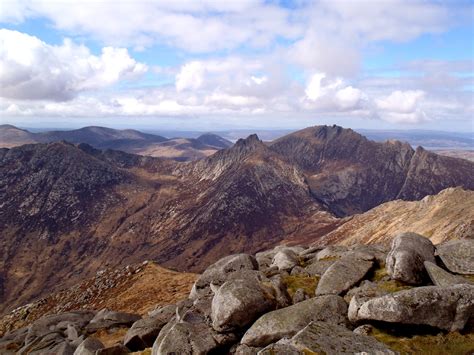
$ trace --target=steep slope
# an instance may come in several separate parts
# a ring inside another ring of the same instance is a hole
[[[385,203],[362,214],[351,217],[344,224],[318,241],[318,245],[331,244],[352,244],[361,243],[365,244],[378,243],[390,244],[392,238],[398,233],[410,231],[421,234],[429,238],[435,244],[454,239],[465,238],[474,238],[474,191],[467,191],[460,188],[448,188],[435,195],[426,196],[420,201],[411,202],[398,200]]]
[[[470,177],[474,168],[474,164],[458,159],[441,157],[418,147],[416,152],[406,143],[391,141],[380,143],[370,141],[354,131],[336,126],[316,126],[299,131],[281,138],[271,144],[271,149],[297,165],[304,171],[314,197],[325,204],[333,212],[339,216],[345,216],[366,211],[384,202],[400,198],[408,200],[417,200],[429,194],[434,194],[447,187],[460,186],[474,190],[474,182]]]

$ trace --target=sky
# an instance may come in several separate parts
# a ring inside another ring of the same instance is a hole
[[[367,0],[275,1],[241,0],[232,1],[130,0],[65,1],[1,0],[0,5],[0,122],[25,127],[73,128],[88,125],[123,127],[195,130],[250,129],[291,129],[320,124],[335,124],[353,128],[384,129],[421,129],[474,132],[474,1]]]

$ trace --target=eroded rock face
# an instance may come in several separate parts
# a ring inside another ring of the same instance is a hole
[[[396,236],[392,243],[391,249],[386,260],[386,265],[387,271],[392,279],[416,285],[422,284],[426,276],[424,265],[424,261],[428,261],[435,263],[434,253],[435,249],[430,240],[416,233],[403,233]]]
[[[294,305],[267,313],[258,319],[243,336],[241,343],[250,346],[265,346],[284,337],[291,337],[307,325],[310,321],[323,321],[338,324],[346,324],[347,320],[347,305],[341,297],[333,295],[328,295],[314,298],[300,302]]]
[[[328,354],[354,354],[358,353],[369,354],[394,354],[396,353],[389,349],[383,344],[371,337],[353,333],[344,327],[329,323],[323,322],[312,322],[295,335],[288,343],[302,352],[309,352]]]
[[[425,261],[424,264],[426,270],[434,285],[442,287],[446,287],[458,284],[472,284],[466,278],[459,276],[451,274],[438,266],[428,261]]]
[[[330,266],[323,275],[320,280],[316,290],[316,295],[334,294],[337,295],[349,290],[353,286],[360,282],[373,266],[374,262],[361,255],[358,253],[351,253],[353,254],[348,254]],[[372,259],[373,257],[368,256]]]
[[[202,296],[212,294],[211,284],[218,286],[222,285],[233,274],[250,270],[258,270],[258,264],[254,256],[246,254],[237,254],[225,257],[208,267],[195,283],[191,291],[190,296],[191,299],[196,299]]]
[[[219,288],[212,301],[212,310],[211,315],[213,328],[218,331],[225,331],[242,328],[247,325],[250,324],[262,314],[276,307],[276,301],[271,288],[265,287],[257,280],[250,278],[246,279],[234,280],[226,282]]]
[[[460,240],[452,241],[436,246],[436,252],[450,271],[459,274],[474,275],[474,239],[464,239]]]
[[[352,320],[358,321],[363,320],[375,320],[393,323],[427,325],[450,331],[462,330],[469,319],[474,313],[474,286],[470,285],[455,285],[448,287],[428,286],[415,288],[375,298],[361,304],[357,304],[357,297],[353,298],[349,307]]]

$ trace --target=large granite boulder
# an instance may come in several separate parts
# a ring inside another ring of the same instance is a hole
[[[122,312],[117,312],[106,309],[103,309],[97,313],[87,326],[86,329],[89,333],[97,332],[100,329],[107,329],[119,327],[130,327],[135,322],[142,318],[139,315]]]
[[[438,266],[428,261],[424,261],[424,265],[427,272],[434,285],[442,287],[452,286],[458,284],[473,284],[468,280],[461,276],[451,274]]]
[[[258,270],[258,264],[254,256],[246,254],[235,254],[223,258],[218,261],[207,268],[194,284],[189,297],[192,299],[196,299],[200,297],[212,295],[211,285],[219,286],[228,281],[231,275],[236,273],[240,274],[250,270]]]
[[[242,338],[241,343],[252,347],[265,346],[284,337],[291,337],[307,325],[310,321],[322,321],[345,325],[347,322],[347,303],[339,296],[331,295],[314,298],[300,302],[294,305],[267,313],[258,319],[247,331]]]
[[[406,324],[426,325],[450,331],[462,330],[468,321],[474,314],[474,286],[470,285],[455,285],[448,287],[428,286],[422,287],[418,287],[371,299],[366,302],[358,302],[357,297],[353,297],[349,306],[349,320],[354,321],[367,320]]]
[[[170,322],[163,328],[155,342],[152,349],[152,355],[158,355],[181,354],[206,354],[219,348],[219,344],[214,337],[211,329],[206,324],[202,323],[176,322]]]
[[[299,350],[303,353],[328,354],[391,354],[395,355],[396,353],[389,349],[383,344],[379,342],[373,337],[356,334],[349,330],[341,326],[335,324],[323,322],[312,322],[295,335],[292,339],[288,341],[288,344]]]
[[[218,331],[227,331],[242,328],[251,323],[262,314],[276,307],[276,302],[273,288],[265,286],[257,279],[250,277],[250,278],[227,281],[217,291],[212,301],[211,316],[213,328]]]
[[[427,275],[423,264],[426,260],[435,263],[434,253],[435,249],[430,240],[416,233],[403,233],[396,236],[392,242],[391,250],[387,256],[386,263],[387,272],[392,279],[401,281],[409,284],[418,285],[423,283]]]
[[[298,264],[298,255],[293,250],[289,249],[284,249],[278,252],[277,252],[273,258],[272,263],[270,267],[276,267],[280,270],[290,270]]]
[[[441,259],[447,268],[454,273],[470,275],[474,275],[474,239],[464,239],[460,240],[455,240],[436,246],[436,253]]]
[[[348,253],[343,257],[330,266],[322,276],[316,289],[316,295],[320,295],[333,294],[338,295],[348,290],[361,281],[373,266],[374,262],[373,261],[374,257],[363,255],[355,252],[353,253]]]
[[[124,339],[124,345],[132,351],[138,351],[152,346],[159,333],[165,324],[169,322],[176,313],[176,306],[167,306],[154,311],[153,315],[136,321],[127,332]]]
[[[90,337],[88,337],[78,346],[74,353],[74,355],[95,355],[96,351],[100,349],[104,348],[104,344],[98,339]]]

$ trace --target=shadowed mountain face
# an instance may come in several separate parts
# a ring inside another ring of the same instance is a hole
[[[418,147],[415,152],[408,144],[395,141],[380,143],[370,141],[354,131],[335,126],[322,126],[308,128],[280,138],[271,144],[271,148],[304,171],[313,196],[323,203],[334,213],[339,216],[345,216],[366,211],[384,202],[400,198],[408,200],[417,200],[429,194],[435,194],[445,188],[452,186],[462,186],[469,189],[474,189],[474,182],[470,177],[473,170],[473,164],[464,160],[442,157]]]
[[[374,143],[350,130],[334,127],[314,127],[282,138],[269,146],[264,144],[254,135],[239,141],[233,146],[198,161],[184,163],[109,150],[101,151],[84,144],[55,143],[26,145],[10,149],[0,149],[0,227],[2,231],[0,269],[0,312],[43,295],[58,287],[63,288],[93,274],[100,268],[124,265],[149,259],[180,270],[199,271],[224,255],[240,252],[255,252],[283,242],[315,240],[344,222],[334,217],[368,209],[382,202],[398,198],[417,199],[450,186],[473,188],[469,173],[473,167],[472,163],[457,159],[440,157],[420,149],[416,151],[401,143]]]

